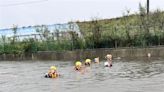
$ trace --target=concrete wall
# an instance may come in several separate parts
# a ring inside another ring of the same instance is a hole
[[[107,53],[111,53],[115,59],[116,58],[118,57],[125,58],[134,58],[147,57],[147,53],[151,53],[152,57],[159,57],[164,58],[164,47],[156,47],[152,48],[126,48],[110,49],[101,49],[85,50],[79,50],[71,51],[57,52],[53,52],[47,51],[41,52],[41,51],[34,54],[30,54],[16,55],[9,54],[5,55],[6,54],[0,55],[0,59],[1,61],[8,60],[62,60],[66,61],[71,60],[84,60],[85,58],[89,58],[93,59],[93,58],[98,56],[101,58],[99,59],[104,59],[104,58]]]

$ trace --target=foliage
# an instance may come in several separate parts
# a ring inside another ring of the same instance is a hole
[[[0,54],[7,53],[5,54],[15,53],[13,54],[32,53],[37,53],[37,51],[60,51],[69,50],[84,49],[105,48],[129,47],[144,47],[151,46],[164,45],[164,12],[163,12],[159,9],[156,10],[147,14],[146,9],[146,7],[143,7],[140,3],[139,5],[139,13],[137,14],[130,15],[130,10],[126,10],[122,17],[111,19],[103,19],[101,20],[96,18],[91,21],[84,22],[80,22],[78,21],[77,23],[83,36],[84,37],[80,37],[77,33],[73,31],[64,32],[62,33],[66,36],[61,36],[59,30],[54,30],[54,33],[51,33],[49,29],[45,26],[37,26],[35,31],[39,34],[40,38],[39,40],[33,38],[25,39],[22,41],[18,41],[16,38],[17,30],[17,26],[13,27],[13,35],[14,33],[13,39],[7,39],[7,37],[3,36],[0,39]]]

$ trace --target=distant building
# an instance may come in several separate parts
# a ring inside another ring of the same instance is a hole
[[[54,37],[52,38],[55,40],[59,39],[57,38],[64,39],[71,39],[71,34],[70,36],[69,32],[72,31],[77,33],[79,37],[82,37],[81,33],[79,29],[79,26],[75,23],[71,22],[71,23],[60,24],[46,25],[31,26],[25,27],[20,27],[16,28],[16,32],[17,31],[15,35],[14,34],[13,29],[11,28],[4,29],[0,29],[0,39],[3,35],[4,36],[11,39],[15,36],[18,39],[16,40],[22,41],[23,39],[27,39],[32,38],[38,40],[43,40],[48,36]]]

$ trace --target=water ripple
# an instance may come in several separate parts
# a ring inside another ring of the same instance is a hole
[[[114,60],[113,67],[111,68],[104,68],[103,65],[103,61],[99,64],[94,64],[90,67],[86,68],[86,72],[84,73],[80,73],[73,70],[73,62],[55,61],[49,61],[45,62],[41,61],[33,62],[29,61],[25,62],[0,62],[0,84],[1,88],[0,91],[5,92],[12,92],[10,91],[19,92],[54,92],[52,91],[59,92],[76,92],[91,91],[98,92],[102,91],[104,92],[108,92],[109,90],[113,92],[153,92],[154,90],[157,92],[164,92],[163,88],[164,86],[164,79],[160,79],[164,77],[164,61],[162,60],[155,60],[147,62],[139,61],[121,61],[117,60],[116,63]],[[48,70],[51,65],[56,65],[58,68],[58,70],[61,75],[62,76],[56,79],[52,79],[44,78],[44,73]]]

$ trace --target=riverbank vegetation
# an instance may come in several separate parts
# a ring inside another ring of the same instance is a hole
[[[94,19],[93,21],[85,22],[78,22],[79,25],[84,36],[85,36],[86,42],[87,47],[94,48],[105,48],[112,47],[110,48],[125,47],[144,47],[149,46],[164,45],[164,12],[158,9],[154,11],[149,13],[149,15],[147,15],[146,8],[145,8],[140,5],[139,10],[139,14],[128,15],[130,14],[130,11],[128,10],[124,13],[122,17],[112,19],[108,19],[100,20]]]
[[[94,18],[92,21],[76,22],[78,24],[82,37],[79,37],[77,33],[72,31],[68,31],[69,37],[60,37],[59,34],[50,34],[48,29],[47,29],[45,25],[40,28],[36,28],[36,32],[38,32],[40,36],[40,40],[37,40],[32,38],[28,38],[24,39],[21,41],[17,38],[16,33],[17,35],[17,26],[13,26],[13,34],[14,34],[12,38],[7,38],[6,36],[2,36],[0,40],[1,45],[0,46],[0,54],[5,54],[3,53],[10,54],[32,53],[36,53],[38,51],[62,51],[67,50],[86,49],[107,48],[129,47],[144,47],[151,46],[164,45],[164,12],[159,9],[158,9],[147,14],[146,9],[145,7],[141,6],[141,3],[139,6],[139,13],[134,14],[130,15],[130,10],[126,10],[122,17],[110,19],[100,19]]]

